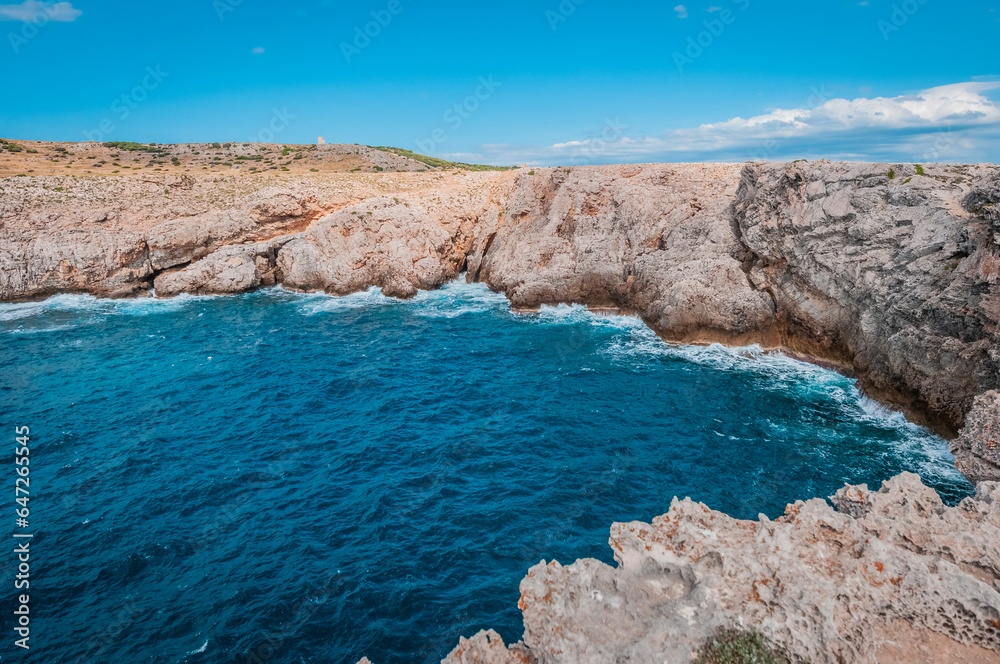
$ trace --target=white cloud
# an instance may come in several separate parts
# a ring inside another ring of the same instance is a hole
[[[683,5],[677,5],[674,9],[680,19],[686,19],[688,16],[688,12],[687,8]]]
[[[713,6],[709,7],[707,11],[710,13],[713,13],[717,12],[722,11],[723,7]]]
[[[983,93],[1000,88],[999,81],[958,83],[929,89],[914,94],[890,97],[823,100],[814,89],[807,104],[813,108],[774,109],[765,114],[669,131],[653,138],[628,133],[627,128],[611,123],[596,135],[546,146],[482,146],[482,158],[497,163],[565,164],[652,161],[745,161],[749,159],[776,160],[801,157],[885,161],[1000,161],[1000,107]]]
[[[252,49],[252,53],[255,55],[261,55],[265,53],[266,49],[262,47],[259,46]]]
[[[969,82],[933,88],[916,94],[889,98],[831,99],[813,109],[776,109],[767,114],[744,119],[739,117],[727,121],[674,132],[673,136],[685,142],[717,144],[737,142],[748,136],[785,138],[820,133],[843,132],[871,129],[898,130],[935,129],[969,125],[987,125],[1000,123],[1000,110],[995,103],[982,94],[988,90],[1000,88],[1000,82],[990,83]]]
[[[83,12],[74,8],[71,2],[48,3],[37,0],[26,0],[20,4],[14,5],[0,5],[0,21],[9,20],[36,23],[43,23],[49,21],[74,22]]]

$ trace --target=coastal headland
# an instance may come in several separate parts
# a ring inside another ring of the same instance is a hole
[[[863,392],[951,439],[958,469],[979,486],[977,495],[949,508],[913,474],[892,478],[880,490],[846,487],[828,504],[820,498],[792,505],[779,520],[739,521],[684,499],[650,524],[614,524],[610,534],[618,568],[590,560],[536,565],[521,584],[525,640],[508,648],[491,632],[461,642],[448,662],[533,662],[686,661],[718,628],[755,628],[794,658],[820,662],[1000,662],[1000,300],[1000,167],[993,165],[842,163],[657,164],[497,170],[425,159],[404,151],[348,145],[199,144],[195,145],[77,144],[5,140],[0,155],[0,302],[36,300],[64,292],[115,298],[243,293],[270,286],[343,295],[374,287],[401,299],[464,276],[505,294],[518,310],[566,302],[639,316],[665,340],[679,343],[759,344],[827,364],[856,377]]]

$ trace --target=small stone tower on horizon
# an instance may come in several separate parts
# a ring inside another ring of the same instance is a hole
[[[320,136],[319,138],[318,136],[318,145],[324,145],[325,143],[325,141],[324,137]]]

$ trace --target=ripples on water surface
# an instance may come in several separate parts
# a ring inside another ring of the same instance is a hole
[[[157,301],[105,301],[64,295],[40,304],[0,305],[0,405],[12,443],[14,425],[31,426],[37,577],[32,581],[33,647],[28,662],[245,663],[249,651],[270,662],[352,664],[365,654],[377,664],[439,661],[462,636],[493,626],[509,641],[521,638],[518,584],[529,566],[544,558],[569,562],[584,556],[614,562],[606,540],[613,521],[647,520],[665,511],[674,495],[689,496],[737,517],[778,516],[789,501],[831,494],[845,482],[878,484],[903,470],[915,470],[953,503],[971,490],[953,468],[944,441],[861,398],[850,380],[822,369],[758,351],[667,346],[636,319],[595,316],[578,307],[546,308],[536,315],[513,315],[504,299],[481,286],[454,284],[404,303],[374,292],[339,298],[271,290],[245,296]],[[4,660],[13,655],[12,637],[0,646]],[[7,555],[4,579],[14,574]]]

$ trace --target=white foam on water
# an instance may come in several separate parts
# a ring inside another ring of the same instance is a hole
[[[371,287],[365,291],[343,296],[338,296],[321,293],[297,293],[276,287],[283,296],[298,299],[299,309],[304,315],[311,315],[363,309],[376,309],[388,306],[408,306],[413,308],[413,313],[419,316],[433,318],[455,318],[463,315],[500,310],[509,310],[509,303],[503,295],[492,292],[483,283],[467,284],[461,276],[458,280],[444,284],[441,288],[431,291],[419,291],[412,299],[404,300],[386,296],[380,287]]]
[[[915,470],[922,476],[961,481],[961,475],[954,466],[955,458],[950,452],[946,442],[929,430],[906,419],[904,414],[876,402],[856,391],[856,404],[862,415],[862,419],[878,427],[895,430],[900,434],[900,445],[904,451],[910,452],[923,459]]]
[[[560,304],[555,306],[547,305],[542,305],[537,313],[529,314],[523,314],[539,323],[549,325],[570,325],[585,324],[603,328],[607,328],[624,331],[634,331],[646,330],[656,338],[654,334],[639,317],[632,316],[594,312],[584,305],[576,304]]]
[[[69,330],[74,328],[74,326],[68,325],[58,325],[60,326],[37,328],[23,327],[9,330],[8,333],[18,335],[27,335],[44,334]]]
[[[685,346],[666,343],[640,320],[633,317],[598,316],[578,307],[557,309],[555,316],[606,325],[610,322],[622,331],[604,351],[627,362],[657,358],[680,361],[721,371],[749,373],[758,376],[764,386],[779,386],[794,390],[804,398],[812,394],[832,401],[861,421],[894,434],[896,449],[917,461],[913,470],[925,478],[955,482],[963,481],[944,440],[927,429],[906,419],[904,414],[864,396],[852,380],[834,371],[790,357],[780,352],[763,350],[759,345],[740,347],[725,347],[719,344],[704,346]],[[795,433],[768,420],[768,424],[782,436]]]
[[[6,322],[18,320],[35,316],[48,310],[44,302],[31,302],[33,303],[0,304],[0,322]]]
[[[323,293],[306,294],[283,291],[283,294],[294,296],[299,300],[299,309],[302,314],[311,316],[326,313],[382,307],[399,303],[399,300],[385,296],[379,287],[371,287],[365,291],[343,296],[330,295]]]
[[[731,348],[716,344],[705,346],[683,346],[664,343],[639,317],[596,313],[581,305],[542,306],[536,314],[513,313],[505,296],[491,291],[484,283],[466,283],[464,276],[433,291],[420,291],[412,300],[404,301],[386,296],[378,286],[346,296],[293,292],[278,285],[247,296],[200,296],[182,295],[169,299],[142,298],[129,300],[107,300],[88,295],[58,295],[41,302],[0,304],[0,323],[10,323],[44,315],[54,311],[89,313],[97,317],[118,315],[139,316],[180,311],[196,303],[209,299],[244,297],[262,297],[285,302],[295,302],[300,313],[308,316],[391,306],[410,306],[418,316],[448,319],[470,314],[499,312],[545,325],[565,326],[586,325],[609,329],[616,333],[602,351],[625,362],[645,362],[655,358],[678,361],[722,371],[746,372],[761,377],[763,385],[785,386],[807,396],[812,392],[821,393],[876,427],[897,431],[901,447],[923,460],[915,470],[923,475],[951,479],[959,477],[945,442],[926,429],[906,420],[904,415],[864,397],[851,381],[833,371],[789,357],[779,352],[764,351],[759,345]],[[7,332],[15,334],[40,334],[72,329],[60,320],[58,325],[34,329],[22,326]]]
[[[199,654],[200,653],[204,652],[207,648],[209,641],[210,640],[206,640],[203,645],[199,648],[195,650],[188,652],[187,655]]]
[[[0,322],[10,322],[44,315],[53,312],[66,312],[99,315],[115,315],[138,316],[179,311],[191,305],[213,299],[229,298],[238,296],[195,296],[184,294],[168,299],[158,299],[149,297],[129,299],[104,299],[89,295],[63,295],[54,296],[39,302],[7,304],[0,304]]]
[[[436,318],[455,318],[469,314],[486,313],[492,311],[510,311],[509,302],[502,294],[495,293],[482,283],[468,284],[461,278],[446,284],[436,291],[421,291],[408,303],[416,307],[416,314],[423,317]]]
[[[41,315],[54,311],[87,312],[96,312],[113,300],[102,300],[90,295],[73,295],[63,294],[53,296],[43,301],[20,303],[10,303],[0,304],[0,322],[14,321]]]

